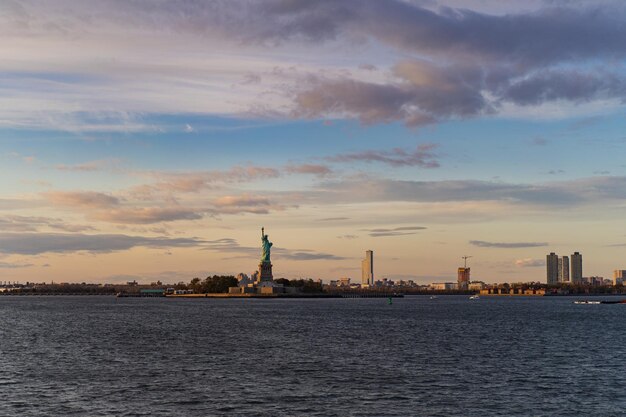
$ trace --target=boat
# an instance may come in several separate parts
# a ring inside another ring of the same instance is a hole
[[[480,299],[479,295],[473,295],[468,298],[471,300],[476,300]]]
[[[434,300],[438,299],[438,297],[434,295],[432,296],[430,296],[430,300]]]
[[[595,300],[592,301],[588,300],[578,300],[574,301],[574,304],[626,304],[626,300],[603,300],[599,301]]]

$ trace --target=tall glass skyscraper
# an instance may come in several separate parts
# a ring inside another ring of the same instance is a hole
[[[367,249],[365,259],[362,260],[362,278],[361,285],[374,285],[373,258],[373,251]]]

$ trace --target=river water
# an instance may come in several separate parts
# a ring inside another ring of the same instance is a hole
[[[575,305],[572,298],[486,298],[474,301],[464,296],[442,296],[435,300],[420,296],[394,299],[392,306],[382,299],[142,299],[99,296],[0,297],[0,416],[211,416],[215,415],[282,416],[304,415],[327,416],[626,416],[626,305]]]

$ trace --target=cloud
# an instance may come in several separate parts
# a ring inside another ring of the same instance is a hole
[[[325,165],[309,164],[301,164],[299,165],[288,165],[285,169],[286,172],[292,174],[310,174],[320,176],[325,176],[330,174],[333,172],[332,169]]]
[[[423,202],[478,201],[492,201],[521,202],[538,204],[561,205],[580,203],[582,198],[576,191],[575,187],[565,184],[553,185],[515,184],[491,181],[465,180],[420,181],[379,179],[348,179],[344,180],[324,182],[318,185],[318,192],[315,196],[319,200],[339,202],[352,202],[402,201]]]
[[[519,207],[523,204],[530,206],[577,207],[597,203],[600,199],[619,203],[626,199],[626,176],[594,176],[571,180],[535,183],[510,183],[499,181],[461,180],[419,181],[366,178],[349,178],[319,183],[307,196],[307,203],[352,203],[401,201],[423,203],[467,202],[471,201],[482,202],[492,201]]]
[[[518,81],[511,82],[506,88],[500,98],[521,105],[536,105],[544,102],[562,100],[573,102],[586,102],[600,98],[605,99],[616,98],[624,100],[626,96],[626,77],[616,74],[608,73],[601,70],[590,73],[575,71],[554,70],[549,72],[543,71],[538,74],[533,74]]]
[[[204,242],[204,250],[226,253],[233,253],[245,258],[254,257],[260,254],[260,247],[251,247],[241,246],[235,239],[229,238],[223,238]],[[292,250],[279,247],[272,247],[272,256],[278,259],[285,259],[297,261],[326,260],[342,260],[347,258],[331,254],[305,249]]]
[[[140,175],[145,175],[156,180],[154,183],[136,187],[131,191],[147,196],[154,194],[173,193],[197,193],[207,189],[214,188],[220,184],[224,184],[250,182],[263,179],[276,178],[281,175],[280,170],[275,168],[250,165],[251,166],[235,166],[227,170],[216,170],[201,172],[188,172],[184,173],[168,172],[137,173]]]
[[[346,235],[337,236],[337,238],[342,239],[350,240],[357,239],[358,237],[357,235],[349,234],[344,234]]]
[[[84,191],[74,191],[70,192],[66,191],[50,191],[42,194],[53,204],[56,205],[74,207],[97,208],[107,208],[119,205],[120,201],[119,199],[110,195],[98,192]]]
[[[469,243],[474,246],[492,248],[522,248],[539,247],[543,247],[548,246],[548,242],[508,242],[504,243],[500,242],[491,242],[475,240],[471,240]]]
[[[14,232],[27,232],[36,231],[43,227],[70,232],[92,231],[96,229],[91,226],[85,225],[79,225],[66,223],[62,219],[36,216],[7,215],[0,218],[0,230]]]
[[[211,209],[201,209],[175,206],[167,207],[139,207],[127,205],[123,205],[119,198],[104,193],[85,191],[66,192],[60,191],[42,193],[53,205],[82,209],[88,219],[121,224],[148,224],[181,220],[194,220],[201,219],[206,213],[211,213]],[[72,231],[81,231],[76,229]]]
[[[101,210],[88,214],[88,218],[112,223],[127,224],[149,224],[182,220],[194,220],[201,219],[208,210],[180,207],[167,207],[163,208],[157,207],[125,207],[106,210]]]
[[[331,254],[309,251],[304,252],[300,251],[279,251],[278,257],[281,259],[285,258],[284,259],[300,261],[323,260],[343,260],[347,258]]]
[[[526,258],[522,259],[517,259],[514,264],[518,267],[524,268],[529,267],[540,267],[545,266],[545,260],[541,259]]]
[[[324,222],[330,222],[339,221],[348,220],[351,218],[345,217],[331,217],[327,218],[318,219],[315,221]]]
[[[11,269],[26,268],[34,266],[34,264],[28,263],[16,263],[4,262],[0,262],[0,269]]]
[[[281,205],[272,204],[268,197],[261,195],[244,194],[240,195],[228,195],[220,197],[214,201],[217,213],[224,214],[248,213],[261,214],[266,214],[270,212],[270,210],[283,210],[286,208]]]
[[[420,2],[388,1],[383,3],[364,0],[346,0],[341,2],[268,0],[260,3],[245,0],[202,2],[179,0],[156,4],[148,0],[130,2],[114,1],[114,5],[105,6],[93,1],[85,1],[78,4],[67,0],[53,7],[43,4],[22,4],[19,12],[6,13],[4,19],[4,33],[23,34],[44,33],[51,34],[106,30],[124,33],[151,32],[170,32],[207,38],[229,38],[250,44],[276,45],[290,41],[298,43],[316,43],[338,39],[342,34],[373,38],[385,44],[411,53],[449,56],[457,54],[459,62],[469,58],[492,61],[506,60],[525,63],[543,63],[564,60],[577,60],[592,57],[621,57],[626,53],[626,47],[620,42],[626,35],[623,25],[624,8],[619,3],[607,2],[597,7],[573,7],[571,2],[524,13],[487,14],[466,9],[444,7],[434,10]]]
[[[620,66],[626,54],[625,6],[620,2],[525,2],[523,7],[512,2],[390,1],[346,0],[340,2],[288,0],[218,0],[207,2],[188,0],[157,2],[148,0],[99,2],[95,0],[60,0],[53,2],[5,2],[0,17],[0,34],[18,46],[5,49],[2,71],[7,86],[0,112],[0,126],[79,131],[161,131],[163,124],[149,122],[149,114],[243,115],[260,106],[276,117],[325,117],[330,114],[357,118],[366,123],[401,121],[414,126],[448,119],[473,117],[497,112],[502,102],[526,106],[561,100],[579,104],[609,98],[616,98],[616,106],[624,100],[624,79]],[[194,123],[177,123],[171,130],[199,130]],[[274,68],[282,65],[293,69],[279,73]],[[346,68],[336,68],[338,58]],[[391,68],[387,74],[375,68]],[[66,54],[70,43],[74,53]]]
[[[398,236],[415,234],[418,231],[427,229],[426,227],[418,226],[403,226],[405,227],[387,228],[365,229],[363,231],[367,231],[371,237],[381,237]]]
[[[329,160],[336,162],[378,162],[390,165],[395,167],[404,166],[417,166],[425,168],[438,168],[440,165],[436,159],[438,155],[432,151],[439,146],[435,144],[419,144],[414,151],[408,151],[403,149],[397,148],[387,151],[382,150],[378,151],[371,150],[362,152],[342,154],[327,158]]]
[[[45,253],[64,253],[84,251],[89,252],[109,252],[127,250],[135,247],[162,248],[185,247],[201,247],[204,241],[194,238],[174,238],[129,236],[120,234],[102,234],[90,235],[77,233],[73,234],[47,233],[0,233],[0,252],[7,254],[35,255]]]
[[[73,165],[60,164],[55,166],[56,169],[62,171],[71,171],[86,172],[101,171],[101,170],[117,168],[121,163],[121,159],[101,159],[82,163]]]

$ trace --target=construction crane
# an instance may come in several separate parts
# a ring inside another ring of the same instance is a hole
[[[462,259],[464,259],[464,268],[467,268],[467,259],[471,258],[473,256],[463,256]]]

